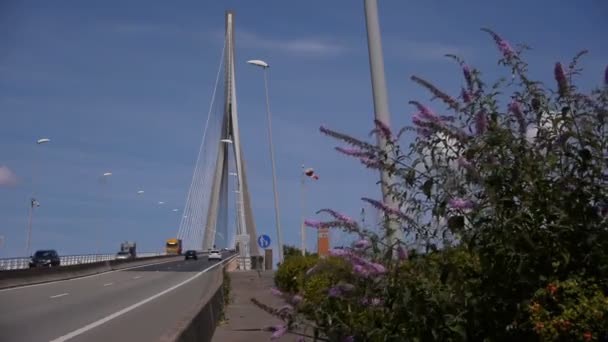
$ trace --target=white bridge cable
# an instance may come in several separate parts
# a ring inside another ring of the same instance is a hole
[[[209,181],[209,179],[215,168],[214,161],[217,157],[217,153],[209,153],[214,150],[210,145],[215,140],[219,140],[219,134],[214,134],[213,139],[209,139],[205,147],[203,161],[200,169],[199,167],[199,178],[195,186],[195,194],[194,199],[191,204],[193,215],[192,224],[189,228],[189,241],[193,243],[196,246],[202,246],[201,232],[204,231],[206,222],[205,221],[207,214],[209,203],[209,195],[211,192],[207,185],[213,183]],[[217,132],[216,125],[213,126],[212,132]]]
[[[224,43],[222,50],[219,66],[209,108],[202,139],[194,170],[193,175],[186,199],[184,210],[182,212],[178,234],[178,238],[183,239],[187,230],[191,230],[193,225],[192,211],[198,209],[192,207],[192,191],[196,181],[200,179],[199,174],[201,155],[207,144],[205,143],[209,126],[210,119],[213,112],[217,90],[223,68],[224,57],[226,44]],[[187,241],[185,241],[188,246],[192,244]],[[192,245],[187,247],[193,247]]]
[[[214,115],[212,120],[209,121],[206,138],[205,145],[201,153],[201,158],[196,168],[195,179],[192,186],[190,199],[187,210],[189,214],[184,227],[185,245],[193,249],[199,248],[203,245],[200,236],[200,232],[204,230],[209,201],[210,190],[208,185],[212,184],[209,179],[215,169],[215,161],[217,158],[217,149],[219,142],[219,128],[217,127],[218,115]],[[218,114],[216,109],[214,114]]]
[[[210,187],[213,183],[213,179],[215,168],[217,161],[217,154],[220,142],[221,131],[219,126],[222,122],[223,118],[223,103],[219,103],[215,102],[214,112],[208,126],[205,144],[202,153],[201,159],[197,168],[197,178],[193,188],[193,195],[189,204],[189,209],[192,217],[187,227],[186,242],[193,249],[199,249],[202,245],[202,235],[205,229],[206,222],[210,201],[211,191]]]

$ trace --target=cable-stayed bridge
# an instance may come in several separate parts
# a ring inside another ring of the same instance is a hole
[[[186,201],[184,212],[179,228],[178,237],[183,240],[186,249],[200,249],[207,250],[214,246],[220,248],[232,245],[228,230],[229,184],[234,177],[236,201],[236,231],[231,232],[236,241],[240,256],[248,260],[250,255],[259,255],[256,240],[256,229],[251,204],[239,127],[235,67],[234,12],[229,11],[226,15],[226,32],[220,65],[218,71],[203,132],[203,136]]]
[[[135,341],[174,340],[185,322],[192,318],[193,310],[199,310],[200,300],[210,300],[209,294],[221,292],[222,268],[228,263],[245,270],[251,267],[251,257],[260,255],[256,242],[257,236],[247,179],[246,167],[239,127],[235,67],[234,11],[227,11],[226,16],[225,38],[213,91],[202,134],[202,138],[177,235],[183,241],[183,249],[199,251],[195,260],[184,260],[184,256],[147,255],[131,260],[113,260],[111,255],[63,256],[62,267],[23,269],[28,262],[28,258],[13,259],[0,264],[0,341]],[[233,230],[228,226],[229,208],[229,191],[233,187],[235,195],[236,223]],[[237,252],[222,251],[221,261],[211,260],[205,252],[212,248],[219,248],[236,246]]]

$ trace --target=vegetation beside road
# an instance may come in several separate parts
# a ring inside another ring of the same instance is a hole
[[[390,187],[395,203],[363,198],[383,213],[379,231],[331,209],[319,210],[332,218],[328,221],[306,221],[309,227],[341,229],[360,238],[350,249],[333,250],[329,258],[295,255],[287,256],[276,274],[277,295],[283,296],[291,303],[282,314],[286,326],[276,328],[274,336],[278,336],[299,325],[307,326],[313,335],[331,341],[608,341],[608,69],[603,74],[605,85],[585,94],[576,84],[581,71],[577,64],[586,52],[578,53],[568,65],[557,63],[542,70],[552,70],[555,83],[550,87],[531,78],[524,57],[525,47],[515,48],[494,32],[485,30],[495,42],[501,55],[499,62],[506,72],[505,76],[493,82],[486,81],[481,72],[457,57],[449,55],[459,66],[464,77],[460,97],[451,96],[421,77],[413,76],[412,80],[430,92],[441,103],[435,106],[440,114],[418,101],[410,102],[417,111],[412,124],[397,132],[377,121],[373,132],[388,142],[389,151],[381,150],[374,144],[322,126],[321,132],[349,145],[336,150],[354,158],[370,169],[388,171],[394,179]],[[388,244],[386,236],[392,236],[396,228],[403,231],[406,239]],[[401,140],[413,141],[404,149]]]

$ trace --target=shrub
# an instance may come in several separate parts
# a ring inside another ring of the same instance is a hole
[[[318,262],[318,257],[312,256],[293,255],[284,259],[283,263],[278,268],[275,274],[274,280],[277,287],[283,291],[291,293],[298,292],[302,287],[304,276],[307,270],[313,267]]]
[[[533,331],[544,341],[558,341],[565,340],[574,341],[597,340],[604,341],[608,340],[608,299],[598,285],[593,282],[576,279],[569,279],[564,281],[557,281],[549,283],[543,288],[536,291],[525,311],[528,320],[523,322],[523,327]]]
[[[406,126],[396,134],[382,122],[376,121],[373,133],[387,142],[387,149],[322,126],[321,133],[347,143],[348,147],[336,147],[339,152],[357,159],[368,168],[391,174],[388,202],[362,198],[383,212],[380,233],[376,234],[362,228],[358,222],[331,209],[319,210],[332,218],[327,221],[305,221],[308,226],[316,228],[340,228],[362,238],[348,250],[332,250],[331,255],[345,260],[347,273],[331,279],[303,276],[304,269],[313,265],[301,261],[277,274],[278,283],[296,282],[287,287],[290,291],[309,292],[310,298],[295,308],[295,313],[314,323],[317,330],[330,341],[352,340],[361,341],[478,341],[597,340],[606,330],[605,301],[608,282],[608,69],[604,87],[583,95],[575,85],[578,61],[586,52],[579,53],[567,67],[557,62],[553,68],[556,87],[552,90],[526,76],[528,67],[522,57],[525,48],[515,49],[493,31],[483,30],[490,34],[502,55],[499,64],[506,67],[509,76],[490,84],[483,80],[481,73],[456,56],[449,56],[461,66],[465,84],[459,97],[450,96],[420,76],[412,76],[412,80],[426,89],[443,104],[440,115],[418,101],[409,102],[419,111],[413,117],[413,126]],[[562,319],[576,320],[577,328],[566,333],[547,327]],[[408,149],[402,149],[399,143],[401,135],[409,132],[417,134]],[[545,293],[549,281],[563,291],[556,297]],[[528,312],[531,301],[546,309]],[[405,240],[396,240],[396,230],[404,231]],[[318,298],[324,289],[330,286],[327,298]]]

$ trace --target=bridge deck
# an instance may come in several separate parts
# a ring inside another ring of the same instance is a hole
[[[123,271],[111,272],[95,276],[46,284],[0,291],[0,329],[3,341],[148,341],[156,340],[189,314],[207,289],[216,288],[218,268],[199,274],[217,261],[209,262],[205,256],[201,256],[198,261],[174,261]]]

